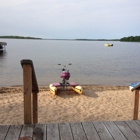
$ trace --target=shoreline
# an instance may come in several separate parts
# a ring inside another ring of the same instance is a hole
[[[96,90],[100,89],[105,90],[113,90],[117,89],[115,90],[124,89],[129,89],[129,86],[125,86],[121,85],[123,86],[119,85],[102,85],[94,84],[96,85],[90,84],[92,85],[89,84],[87,85],[80,85],[85,89],[89,89]],[[0,86],[0,91],[1,89],[5,89],[10,88],[8,89],[13,88],[23,88],[23,85],[9,85],[11,86],[7,85],[9,86]],[[49,90],[49,85],[44,86],[46,85],[38,85],[39,89],[45,88]],[[70,86],[67,87],[70,88]]]
[[[111,86],[95,85],[85,85],[81,86],[83,87],[83,94],[85,90],[100,91],[111,90],[115,91],[116,90],[129,90],[129,87],[127,86]],[[1,86],[0,89],[0,94],[7,93],[23,93],[23,86],[21,85],[16,85],[12,86]],[[39,93],[42,92],[49,92],[49,86],[38,86],[39,88]],[[65,90],[66,92],[70,90],[72,91],[70,86],[66,89],[58,88],[58,91],[62,91],[61,90],[64,92]]]

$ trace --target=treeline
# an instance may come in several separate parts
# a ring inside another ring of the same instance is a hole
[[[0,38],[4,38],[17,39],[42,39],[40,38],[30,37],[18,36],[0,36]]]
[[[133,42],[140,42],[140,36],[130,36],[128,37],[124,37],[120,39],[120,41]]]

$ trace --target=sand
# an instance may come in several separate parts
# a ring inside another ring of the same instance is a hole
[[[70,122],[93,121],[105,121],[128,120],[132,120],[132,93],[135,94],[129,90],[129,87],[117,86],[84,86],[84,91],[83,95],[79,95],[70,89],[64,90],[59,90],[57,95],[53,96],[49,91],[48,87],[46,86],[47,87],[40,86],[39,88],[40,92],[38,94],[38,123],[43,123],[66,122]],[[23,119],[24,115],[23,110],[23,88],[22,86],[20,87],[0,87],[0,124],[22,124],[24,123]]]

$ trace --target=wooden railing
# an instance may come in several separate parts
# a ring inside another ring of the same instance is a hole
[[[133,94],[133,120],[138,120],[139,104],[139,93],[140,89],[138,88],[133,91],[135,92],[131,94]]]
[[[27,124],[38,123],[38,98],[37,94],[39,91],[39,90],[36,77],[34,68],[32,60],[21,60],[21,64],[23,69],[23,87],[24,103],[24,124]],[[32,96],[31,94],[32,92]]]

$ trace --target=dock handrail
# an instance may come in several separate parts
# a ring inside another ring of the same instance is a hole
[[[135,89],[134,92],[136,93],[133,93],[133,120],[138,120],[139,106],[139,91],[140,89]]]
[[[23,90],[24,94],[23,92],[24,98],[24,124],[30,124],[34,123],[34,124],[38,122],[38,109],[37,94],[39,91],[38,85],[35,72],[32,60],[26,59],[24,59],[20,61],[23,69]],[[34,97],[33,98],[33,100],[30,98]],[[31,92],[32,94],[33,96],[31,96]],[[33,101],[33,103],[31,102]],[[33,111],[32,109],[33,107]]]

